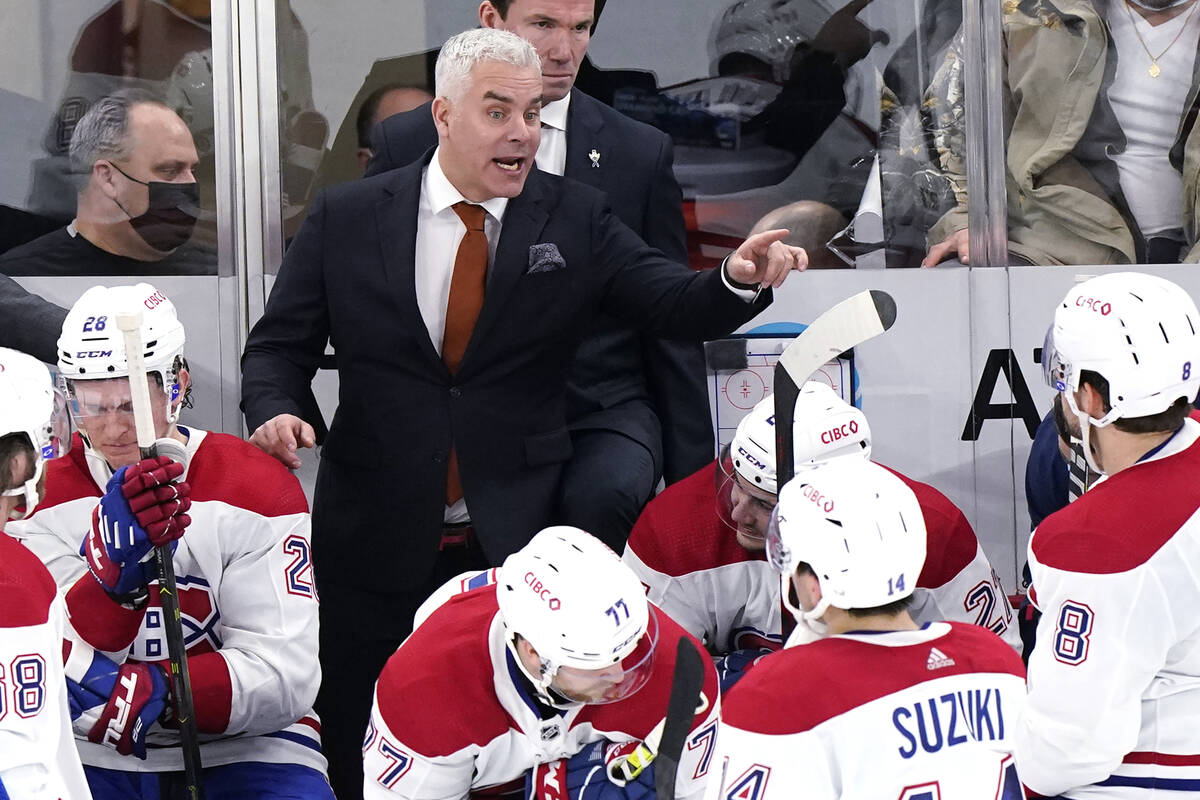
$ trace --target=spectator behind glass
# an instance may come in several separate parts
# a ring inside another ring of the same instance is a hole
[[[69,150],[74,170],[83,178],[77,197],[76,218],[70,224],[0,256],[0,271],[7,275],[91,275],[214,274],[216,258],[194,247],[186,246],[199,215],[199,188],[193,172],[199,160],[191,134],[181,118],[152,94],[132,88],[101,99],[91,107],[75,127]]]
[[[1200,137],[1194,136],[1197,86],[1195,63],[1200,24],[1196,0],[1172,5],[1171,0],[1062,0],[1029,0],[1004,4],[1005,94],[1009,132],[1007,141],[1009,262],[1015,264],[1177,263],[1198,261],[1196,192],[1200,189]],[[951,257],[969,265],[962,118],[962,40],[960,35],[935,79],[930,93],[944,103],[953,98],[938,137],[939,154],[959,201],[929,232],[930,249],[921,266],[932,266]]]
[[[398,84],[389,84],[373,91],[361,105],[356,116],[356,128],[358,147],[356,153],[360,173],[364,171],[372,155],[370,139],[371,130],[381,121],[397,114],[412,110],[432,100],[433,96],[423,88]]]

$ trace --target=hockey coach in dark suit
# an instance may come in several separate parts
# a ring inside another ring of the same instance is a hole
[[[348,798],[370,706],[372,685],[387,658],[409,631],[415,607],[441,582],[465,568],[498,564],[553,520],[556,490],[572,445],[566,426],[566,369],[592,317],[601,310],[660,333],[698,338],[718,337],[754,316],[791,271],[808,265],[804,251],[779,242],[787,231],[768,231],[749,238],[716,270],[698,274],[654,251],[608,211],[602,194],[579,183],[540,172],[533,166],[540,135],[541,80],[538,55],[528,42],[510,33],[484,28],[451,37],[438,58],[434,113],[439,146],[410,166],[332,188],[318,199],[287,252],[264,314],[251,331],[243,358],[242,405],[255,443],[286,463],[313,434],[300,409],[328,337],[339,352],[340,396],[318,471],[313,514],[313,559],[321,606],[322,689],[317,701],[335,792]]]
[[[637,517],[661,476],[669,485],[712,461],[714,446],[702,345],[699,341],[663,338],[641,331],[615,316],[601,313],[587,331],[568,374],[567,419],[574,449],[560,488],[561,521],[584,528],[620,552]],[[480,25],[514,32],[534,44],[542,60],[543,86],[542,138],[536,158],[538,169],[584,182],[604,192],[615,216],[673,261],[688,263],[680,188],[672,171],[673,153],[670,138],[655,128],[630,119],[573,87],[595,21],[594,0],[484,0],[479,7]],[[384,120],[373,132],[368,177],[415,161],[438,141],[429,105]]]

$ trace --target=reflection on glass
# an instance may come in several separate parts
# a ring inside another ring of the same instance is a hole
[[[1194,136],[1196,103],[1196,57],[1200,23],[1196,0],[1082,0],[1054,3],[1044,0],[1005,0],[1003,7],[1005,120],[1007,137],[1008,238],[1012,263],[1048,264],[1171,263],[1198,260],[1196,191],[1200,182],[1199,140]],[[955,120],[951,117],[944,137],[946,170],[959,180],[961,131],[954,132]],[[951,108],[961,105],[961,75],[953,74],[943,81],[939,96]],[[966,222],[962,215],[941,225],[935,233],[949,241]]]
[[[28,30],[45,54],[47,96],[28,98],[22,119],[42,132],[31,154],[16,137],[0,143],[6,157],[33,164],[20,181],[4,186],[6,214],[24,219],[20,228],[4,226],[0,272],[7,275],[95,275],[208,274],[216,273],[215,240],[211,40],[208,0],[129,0],[102,2],[51,0],[44,16],[55,24]],[[126,97],[109,105],[80,138],[80,127],[103,97]]]

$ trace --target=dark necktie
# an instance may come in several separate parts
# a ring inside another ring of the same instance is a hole
[[[484,231],[485,209],[481,206],[461,201],[452,207],[467,228],[456,253],[449,294],[442,350],[443,360],[453,375],[458,370],[483,304],[488,257],[488,242]],[[463,496],[459,475],[456,451],[452,446],[449,458],[446,486],[446,504],[452,505]]]

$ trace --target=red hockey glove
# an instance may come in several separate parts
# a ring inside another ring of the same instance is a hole
[[[80,549],[87,559],[92,574],[114,598],[123,601],[140,593],[155,576],[150,552],[156,546],[173,542],[182,536],[190,520],[187,511],[190,507],[190,486],[185,482],[172,482],[184,472],[182,466],[164,457],[156,457],[118,470],[108,481],[105,493],[93,514],[92,528]]]

